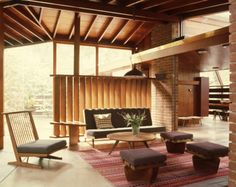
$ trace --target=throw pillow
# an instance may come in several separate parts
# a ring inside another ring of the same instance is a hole
[[[111,113],[106,113],[108,114],[94,114],[94,117],[97,129],[102,129],[113,128],[111,118]]]

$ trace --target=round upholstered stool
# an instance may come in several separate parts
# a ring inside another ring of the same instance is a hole
[[[125,165],[124,166],[124,170],[126,178],[128,181],[139,180],[144,180],[148,182],[150,185],[156,179],[158,172],[159,167],[166,164],[165,163],[166,159],[166,155],[160,153],[151,149],[147,148],[144,148],[140,149],[136,149],[124,150],[120,151],[120,155]]]
[[[191,141],[192,141],[193,137],[193,135],[189,133],[178,132],[172,131],[174,132],[164,132],[160,133],[161,138],[165,141],[167,150],[170,153],[184,153],[185,149],[186,142]]]
[[[217,173],[219,166],[220,161],[219,157],[223,157],[228,155],[229,150],[228,147],[221,145],[209,142],[200,142],[196,143],[186,144],[187,152],[188,152],[194,155],[193,156],[192,159],[195,170],[202,171],[204,170],[209,172],[216,173]]]

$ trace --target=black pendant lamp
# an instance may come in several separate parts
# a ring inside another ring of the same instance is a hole
[[[141,76],[141,77],[146,75],[142,74],[144,73],[139,70],[134,66],[133,66],[132,70],[131,70],[124,74],[126,75],[123,76]]]

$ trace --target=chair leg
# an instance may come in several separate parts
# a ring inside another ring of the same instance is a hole
[[[33,164],[24,162],[14,161],[12,162],[8,162],[9,165],[21,166],[22,167],[33,168],[42,169],[42,166],[40,165]]]
[[[92,147],[94,148],[95,147],[94,140],[93,138],[92,140]]]

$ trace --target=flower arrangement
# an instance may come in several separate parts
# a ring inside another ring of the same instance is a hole
[[[133,134],[138,134],[139,132],[139,128],[142,124],[143,121],[146,117],[145,112],[144,112],[140,114],[133,114],[125,113],[121,114],[121,115],[127,124],[127,126],[131,126],[132,128]]]

